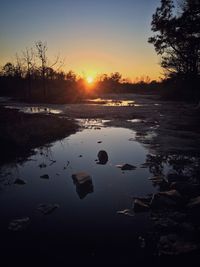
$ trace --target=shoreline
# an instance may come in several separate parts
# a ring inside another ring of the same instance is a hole
[[[44,145],[63,138],[71,134],[74,134],[80,127],[75,123],[73,119],[60,118],[59,116],[40,114],[28,114],[20,112],[16,109],[10,109],[0,106],[0,140],[1,146],[3,153],[0,154],[0,165],[4,164],[17,159],[18,158],[25,158],[31,154],[36,147],[44,146]]]

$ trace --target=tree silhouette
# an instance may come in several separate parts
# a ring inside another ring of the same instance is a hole
[[[37,54],[37,56],[41,62],[41,74],[43,85],[43,93],[45,98],[46,96],[46,79],[45,79],[47,64],[47,57],[46,53],[48,48],[47,49],[47,44],[42,42],[43,41],[38,41],[35,43]]]
[[[157,8],[152,18],[152,32],[158,33],[152,37],[150,37],[148,41],[154,45],[157,54],[161,55],[161,65],[166,71],[168,77],[180,76],[196,78],[200,73],[200,0],[183,0],[178,13],[173,0],[161,0],[161,6]]]

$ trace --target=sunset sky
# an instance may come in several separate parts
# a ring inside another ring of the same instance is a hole
[[[14,61],[16,53],[20,54],[25,48],[33,46],[35,41],[41,40],[47,42],[48,46],[48,56],[52,61],[58,54],[65,59],[65,64],[63,68],[65,71],[72,70],[81,75],[89,75],[94,77],[99,74],[119,71],[124,77],[128,77],[133,80],[137,77],[144,75],[156,79],[161,76],[162,71],[159,66],[159,58],[156,54],[152,45],[148,44],[147,40],[152,34],[150,25],[152,16],[157,6],[159,6],[160,0],[53,0],[37,0],[33,1],[25,0],[12,0],[8,1],[2,1],[0,5],[0,23],[1,27],[0,36],[0,66],[9,61]]]

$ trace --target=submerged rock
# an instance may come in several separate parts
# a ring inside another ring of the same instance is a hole
[[[181,204],[182,199],[181,195],[175,190],[169,190],[171,191],[160,192],[153,195],[150,205],[152,209],[172,208],[174,208]]]
[[[54,211],[58,208],[59,208],[59,205],[57,204],[40,204],[37,209],[42,212],[42,213],[46,215],[52,213]]]
[[[135,199],[134,202],[134,211],[137,212],[145,212],[149,210],[149,205],[146,204],[142,201],[138,199]]]
[[[197,197],[192,199],[191,199],[189,203],[187,204],[187,208],[192,209],[200,209],[200,196]]]
[[[49,175],[47,174],[43,174],[45,175],[41,175],[40,178],[45,179],[49,179]]]
[[[198,246],[194,243],[187,241],[183,240],[178,236],[175,234],[168,234],[170,235],[161,236],[159,241],[158,244],[158,249],[159,255],[169,255],[173,256],[178,255],[189,253],[198,249]]]
[[[168,177],[166,177],[169,183],[175,182],[179,181],[180,182],[188,181],[189,179],[189,177],[187,176],[175,173],[171,173],[166,176]]]
[[[98,160],[100,160],[96,163],[104,165],[105,164],[108,162],[108,155],[106,151],[102,150],[99,151],[97,157],[98,155]]]
[[[15,179],[14,184],[22,185],[26,184],[26,181],[20,178],[16,178],[18,179]]]
[[[22,230],[26,228],[30,222],[30,218],[28,217],[25,217],[21,218],[12,220],[9,224],[8,229],[12,231],[18,231]]]
[[[190,198],[199,196],[200,194],[200,185],[198,184],[192,184],[188,182],[173,182],[170,187],[171,189],[175,189],[181,194],[184,196],[186,196]]]
[[[135,170],[136,168],[136,166],[129,164],[124,164],[120,165],[115,165],[122,170]]]

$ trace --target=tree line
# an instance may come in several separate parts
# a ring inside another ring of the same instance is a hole
[[[153,81],[147,76],[143,76],[138,79],[137,82],[133,83],[126,79],[118,72],[99,75],[93,85],[89,88],[93,90],[88,90],[88,85],[84,77],[81,77],[71,70],[67,72],[62,71],[63,64],[64,61],[57,56],[54,62],[50,62],[47,55],[48,47],[46,42],[36,41],[33,48],[25,48],[27,49],[20,54],[16,54],[15,63],[7,62],[0,70],[0,95],[8,95],[20,98],[27,101],[46,101],[63,103],[70,102],[79,101],[86,97],[100,93],[112,93],[135,92],[140,92],[147,89],[147,87],[152,89],[158,85],[157,81]]]

